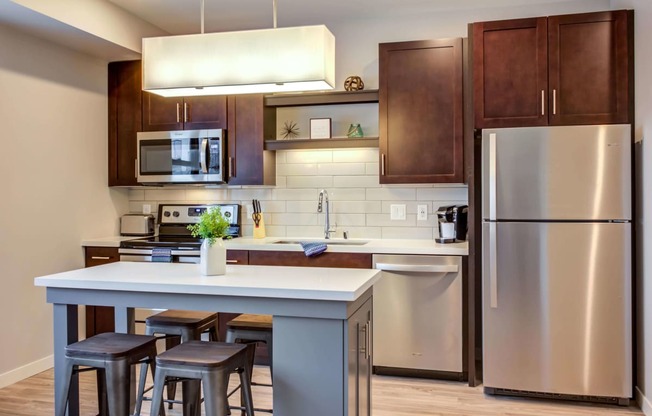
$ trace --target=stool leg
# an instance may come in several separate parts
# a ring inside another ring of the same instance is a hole
[[[200,395],[200,391],[201,381],[199,380],[190,379],[182,382],[183,408],[183,416],[199,416],[201,412],[200,402],[201,400]]]
[[[67,362],[64,369],[64,375],[62,379],[65,380],[65,384],[60,391],[60,395],[57,399],[58,407],[55,413],[56,416],[65,416],[68,402],[68,397],[73,371],[73,365]]]
[[[140,364],[141,368],[140,374],[137,394],[134,415],[140,415],[143,398],[144,394],[147,372],[148,365],[154,365],[152,359],[145,361]]]
[[[109,411],[110,416],[129,416],[130,382],[130,377],[129,366],[126,360],[116,361],[118,362],[107,363],[105,370],[106,374],[107,395]]]
[[[176,395],[176,382],[170,381],[167,385],[167,398],[170,400],[174,400]],[[169,337],[165,339],[166,343],[166,351],[180,344],[181,342],[181,337]],[[173,409],[173,403],[168,403],[168,409]]]
[[[209,340],[213,342],[219,342],[219,338],[218,325],[217,320],[215,324],[215,325],[209,329]]]
[[[267,338],[266,344],[268,352],[269,358],[270,376],[272,381],[271,383],[273,386],[273,338],[270,334]]]
[[[109,416],[108,408],[107,395],[106,384],[105,380],[106,380],[105,370],[102,368],[97,368],[96,375],[97,386],[98,400],[99,416]]]
[[[204,394],[205,416],[226,416],[228,407],[227,395],[228,381],[228,373],[222,370],[223,371],[217,371],[205,372],[202,376],[202,381]]]
[[[244,405],[247,415],[248,416],[254,416],[254,412],[250,379],[247,374],[250,371],[243,371],[242,369],[237,372],[239,372],[241,387],[241,393],[244,400]]]
[[[160,412],[162,411],[164,415],[163,396],[163,391],[165,387],[165,380],[167,376],[167,371],[163,369],[158,369],[154,377],[154,385],[153,390],[152,403],[150,412],[150,416],[156,416],[162,413]]]

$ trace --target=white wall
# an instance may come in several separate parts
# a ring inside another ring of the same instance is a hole
[[[648,0],[612,0],[612,9],[635,9],[635,97],[635,148],[637,191],[637,215],[635,222],[637,237],[637,274],[636,278],[637,294],[637,400],[647,416],[652,415],[652,283],[652,259],[649,254],[649,247],[652,247],[652,228],[649,221],[645,222],[645,215],[649,216],[652,209],[652,191],[650,187],[650,181],[652,157],[652,146],[645,144],[652,136],[652,76],[649,72],[652,68],[652,52],[648,43],[652,36],[652,3]]]
[[[3,319],[0,341],[0,387],[50,367],[52,348],[52,308],[45,300],[45,290],[33,287],[33,277],[83,267],[83,253],[80,243],[84,238],[114,235],[117,231],[117,217],[127,210],[126,190],[110,190],[107,186],[107,68],[106,63],[0,26],[0,165],[3,187],[0,205],[0,315]]]

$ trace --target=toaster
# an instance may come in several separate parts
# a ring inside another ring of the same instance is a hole
[[[154,235],[154,216],[150,214],[126,214],[121,217],[120,228],[120,234],[123,236],[149,236]]]

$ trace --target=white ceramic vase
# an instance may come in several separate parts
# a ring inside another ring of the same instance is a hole
[[[201,245],[200,258],[200,270],[202,275],[207,276],[224,275],[226,272],[226,248],[222,239],[218,237],[212,246],[209,246],[208,239],[204,239]]]

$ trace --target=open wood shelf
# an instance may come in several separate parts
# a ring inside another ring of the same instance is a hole
[[[264,96],[265,106],[272,107],[300,106],[323,105],[373,103],[378,103],[378,90],[362,90],[360,91],[336,91],[314,92],[295,94],[277,94]]]
[[[377,148],[379,141],[378,137],[366,137],[364,138],[342,138],[320,139],[300,139],[278,140],[265,140],[265,150],[282,150],[305,149],[327,149],[350,148]]]

